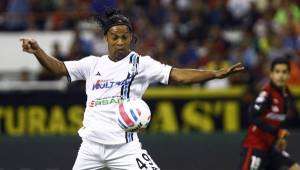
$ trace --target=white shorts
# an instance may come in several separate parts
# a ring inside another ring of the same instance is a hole
[[[147,152],[147,151],[141,148],[141,144],[137,141],[133,141],[128,143],[116,145],[106,145],[98,143],[84,139],[81,145],[74,165],[72,170],[98,170],[105,167],[109,168],[111,170],[159,170],[158,166],[154,162]]]

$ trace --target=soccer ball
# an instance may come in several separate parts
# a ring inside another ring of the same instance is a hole
[[[142,128],[146,128],[148,125],[151,119],[151,112],[147,104],[141,99],[128,99],[123,101],[123,102],[118,104],[118,106],[116,110],[117,120],[119,126],[126,131],[133,132],[138,130]]]

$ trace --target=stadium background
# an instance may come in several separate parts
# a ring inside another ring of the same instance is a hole
[[[0,83],[0,169],[37,169],[60,170],[71,169],[81,142],[76,130],[80,127],[85,100],[84,82],[68,84],[65,78],[56,77],[41,68],[35,58],[21,51],[19,37],[34,37],[46,51],[62,60],[77,60],[91,54],[101,55],[106,53],[106,45],[99,27],[91,16],[101,13],[105,7],[117,7],[131,18],[138,40],[134,48],[142,54],[149,55],[158,60],[179,67],[214,69],[221,68],[237,62],[242,62],[246,67],[246,72],[226,79],[212,81],[202,84],[194,84],[188,87],[184,86],[167,87],[155,84],[147,91],[144,97],[153,111],[153,119],[149,128],[141,134],[142,143],[162,169],[171,170],[231,170],[236,168],[239,162],[240,145],[247,126],[247,109],[260,87],[268,81],[268,67],[271,60],[276,57],[285,56],[290,58],[292,67],[291,77],[289,83],[295,96],[298,110],[300,110],[300,11],[300,0],[141,0],[63,0],[0,0],[0,42],[1,46]],[[299,140],[300,142],[299,119],[295,118],[287,124],[292,133],[289,139],[288,151],[298,160],[300,160]]]

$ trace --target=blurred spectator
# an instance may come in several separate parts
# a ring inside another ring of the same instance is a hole
[[[225,1],[221,0],[217,0],[213,2],[215,2],[208,11],[207,15],[208,19],[208,23],[211,25],[216,26],[223,28],[231,27],[234,26],[234,23],[232,15],[228,10],[226,7],[226,5]]]
[[[294,26],[296,26],[296,25],[289,24],[286,28],[283,28],[283,44],[284,48],[285,48],[291,51],[298,50],[300,49],[300,32],[298,32]],[[300,30],[300,22],[296,23],[299,24],[298,26]]]
[[[249,86],[253,86],[254,87],[250,87],[254,90],[257,86],[259,90],[261,88],[263,84],[268,83],[266,82],[270,80],[268,79],[269,73],[269,67],[266,67],[270,64],[271,60],[262,52],[258,52],[257,55],[258,60],[257,61],[256,65],[250,70],[251,74],[247,74],[243,77],[244,81],[241,81],[237,84],[241,84],[243,82],[247,82]]]
[[[158,31],[155,28],[155,27],[149,24],[148,26],[147,24],[147,32],[145,32],[141,34],[141,39],[143,40],[139,41],[139,42],[137,50],[140,53],[144,55],[148,55],[153,56],[157,39],[158,35]]]
[[[261,37],[266,36],[267,30],[272,31],[270,32],[275,32],[277,26],[275,21],[273,19],[273,11],[270,9],[265,11],[261,13],[260,12],[260,16],[261,17],[257,18],[256,23],[254,23],[253,27],[257,35]]]
[[[58,42],[54,42],[52,48],[52,55],[56,57],[57,59],[61,61],[65,61],[65,56],[62,51],[61,48],[60,43]]]
[[[65,13],[63,8],[59,7],[57,7],[59,8],[55,11],[53,13],[51,17],[52,18],[49,18],[47,23],[46,25],[47,29],[52,30],[61,30],[67,28],[68,26],[66,21],[67,21],[66,17],[66,13]]]
[[[42,69],[38,76],[38,80],[56,80],[60,79],[60,77],[53,74],[43,67],[40,69]],[[51,54],[52,56],[57,58],[58,60],[63,61],[65,60],[65,57],[61,50],[61,48],[59,42],[55,42],[52,47],[53,48]]]
[[[190,42],[197,42],[202,43],[205,38],[206,38],[208,31],[208,30],[207,26],[203,23],[203,19],[201,15],[202,14],[197,13],[193,13],[190,22],[187,23],[188,31],[187,40]]]
[[[210,60],[204,67],[209,70],[215,70],[224,68],[229,67],[230,63],[227,61],[225,56],[220,51],[216,50],[211,50],[209,56]],[[205,87],[210,88],[224,88],[229,87],[230,83],[228,78],[223,78],[225,79],[217,79],[209,81],[205,83]]]
[[[166,16],[166,11],[162,5],[161,6],[160,0],[152,0],[147,2],[149,2],[148,8],[147,6],[146,11],[146,15],[150,21],[154,26],[159,27],[165,22]]]
[[[260,12],[264,12],[265,11],[270,7],[270,3],[272,3],[268,0],[253,0],[252,3],[255,3],[255,7],[256,6],[258,11]]]
[[[49,0],[31,0],[31,12],[38,14],[39,15],[32,15],[31,22],[32,22],[31,27],[33,29],[44,30],[46,25],[47,19],[52,16],[51,15],[50,13],[55,11],[57,7],[55,3],[57,1]]]
[[[31,80],[30,76],[30,72],[26,70],[22,70],[19,75],[19,80],[22,81],[27,81]]]
[[[103,56],[101,55],[107,54],[108,51],[106,42],[102,33],[100,29],[93,29],[92,43],[93,47],[92,46],[93,50],[93,54],[99,56]]]
[[[182,26],[181,22],[180,24],[180,19],[179,14],[172,12],[169,15],[169,17],[167,21],[164,25],[162,31],[163,36],[168,40],[173,40],[178,36],[181,29],[180,29]]]
[[[175,1],[176,3],[176,7],[177,7],[179,11],[189,11],[187,10],[191,9],[191,0],[177,0]]]
[[[0,7],[0,30],[4,30],[5,28],[5,13],[7,8],[8,2],[8,0],[1,0]]]
[[[9,0],[1,0],[0,7],[0,12],[1,14],[5,12],[6,11]]]
[[[243,17],[249,12],[251,4],[253,0],[229,0],[228,3],[228,8],[231,12],[233,14],[234,18],[238,20],[242,19],[242,17]]]
[[[260,17],[260,12],[258,10],[257,5],[254,1],[250,3],[250,7],[249,12],[246,13],[243,18],[243,24],[247,29],[251,29],[256,22]]]
[[[273,35],[275,36],[272,36],[270,43],[270,48],[268,54],[268,59],[270,60],[274,60],[276,58],[286,56],[292,51],[290,50],[289,49],[284,47],[283,44],[281,37],[277,36]]]
[[[117,2],[115,1],[117,0],[100,0],[102,1],[96,0],[92,0],[91,3],[90,7],[93,12],[96,13],[100,13],[106,9],[104,8],[112,7],[116,7]]]
[[[62,55],[59,44],[55,44],[53,54],[63,60],[77,60],[89,55],[95,55],[100,56],[107,53],[107,46],[103,35],[98,26],[92,26],[91,17],[102,13],[106,7],[117,7],[127,14],[131,20],[138,40],[133,46],[139,52],[144,55],[149,55],[158,60],[180,67],[205,68],[218,68],[229,63],[242,62],[246,67],[245,76],[233,76],[222,86],[250,83],[262,83],[268,74],[264,66],[277,57],[288,55],[293,56],[291,60],[292,69],[291,84],[299,84],[297,77],[299,68],[300,34],[300,2],[295,0],[276,0],[272,1],[264,0],[160,0],[147,1],[133,0],[128,1],[116,0],[66,0],[62,1],[56,0],[1,0],[0,7],[0,30],[18,31],[35,30],[50,30],[54,31],[69,30],[74,32],[74,38],[67,53]],[[39,79],[57,79],[46,76]]]
[[[194,47],[183,41],[179,40],[180,41],[176,43],[176,47],[174,53],[175,57],[176,56],[178,64],[177,62],[177,64],[179,67],[183,67],[196,68],[197,61],[199,60],[198,58],[196,49]]]
[[[290,85],[296,86],[300,86],[300,60],[299,53],[298,56],[294,56],[294,58],[291,57],[293,56],[289,56],[291,60],[290,59],[291,70],[290,77],[288,83]]]
[[[160,39],[156,42],[154,52],[152,56],[154,58],[159,61],[163,63],[172,63],[171,58],[167,56],[170,53],[166,50],[169,49],[165,46],[167,46],[167,44],[163,42],[165,41],[162,39]]]
[[[82,38],[81,32],[79,29],[75,29],[77,30],[74,30],[74,37],[73,41],[71,45],[71,48],[67,57],[66,56],[66,60],[78,60],[84,57],[91,55],[93,51],[93,45],[91,40],[88,40],[83,37]]]
[[[236,50],[234,50],[230,57],[232,63],[240,62],[244,64],[247,70],[251,71],[256,65],[258,61],[258,59],[257,54],[255,50],[251,45],[251,41],[248,40],[250,39],[243,39],[242,41]]]
[[[213,41],[213,46],[211,50],[217,50],[223,53],[226,53],[227,51],[230,47],[230,43],[226,40],[224,39],[222,31],[219,26],[218,26],[215,25],[211,27],[208,36],[211,40],[212,43]]]
[[[57,1],[61,3],[59,4],[58,5],[58,12],[55,14],[54,15],[52,23],[53,27],[51,28],[55,30],[58,29],[74,29],[77,25],[78,20],[77,11],[78,1],[70,0],[65,0],[63,1]]]
[[[30,9],[30,5],[28,0],[10,0],[9,2],[8,0],[7,10],[5,18],[5,25],[7,30],[16,31],[22,31],[27,29],[28,27],[28,20]]]
[[[280,0],[278,5],[277,8],[276,12],[274,16],[275,21],[280,25],[284,25],[288,24],[288,20],[291,19],[292,19],[299,22],[300,20],[300,8],[290,0]]]
[[[211,39],[207,38],[206,38],[202,44],[197,50],[197,54],[199,57],[199,59],[197,65],[198,67],[202,67],[206,65],[209,61],[210,60],[210,56],[209,56],[211,52],[211,51],[215,51],[213,49],[213,41]]]

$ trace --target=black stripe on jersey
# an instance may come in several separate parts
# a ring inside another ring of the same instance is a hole
[[[126,83],[123,84],[121,88],[121,95],[122,99],[128,99],[129,97],[130,91],[130,87],[132,83],[132,81],[133,81],[136,74],[137,73],[132,73],[133,75],[130,74],[130,72],[129,70],[126,78]],[[137,70],[139,60],[139,56],[135,56],[135,54],[133,54],[130,56],[130,60],[129,65],[133,65],[131,66],[136,67],[135,70]],[[125,132],[125,137],[126,143],[133,141],[133,133],[131,133]],[[127,85],[127,80],[130,78],[129,82],[128,83]],[[124,90],[127,93],[125,94],[124,95]]]
[[[128,138],[127,135],[128,137],[128,132],[125,132],[125,139],[127,144],[128,142]]]
[[[127,97],[126,93],[124,96],[123,92],[124,94],[124,89],[127,84],[127,80],[130,76],[130,75],[129,71],[126,78],[126,83],[124,83],[121,87],[121,95],[122,99],[128,98]],[[129,65],[131,65],[133,60],[134,55],[133,53],[130,57],[130,60]]]
[[[128,98],[126,94],[124,94],[125,87],[127,86],[127,80],[130,76],[129,72],[126,79],[126,82],[122,85],[121,90],[121,98],[123,99],[127,99]]]
[[[135,76],[134,76],[130,79],[127,91],[126,98],[129,98],[130,88],[130,87],[132,83],[132,81],[133,81]]]
[[[133,59],[134,55],[133,53],[130,57],[130,64],[133,63]]]
[[[133,133],[131,133],[130,136],[131,137],[131,141],[133,141]]]
[[[71,79],[71,77],[67,68],[64,62],[62,62],[67,72],[67,78],[68,82],[69,82],[73,81]]]
[[[129,82],[128,88],[127,92],[126,97],[129,98],[130,88],[131,85],[136,75],[137,74],[134,74]],[[136,63],[134,63],[134,68],[135,66],[137,71],[138,67],[137,69],[139,61],[139,56],[137,56],[136,59]]]

